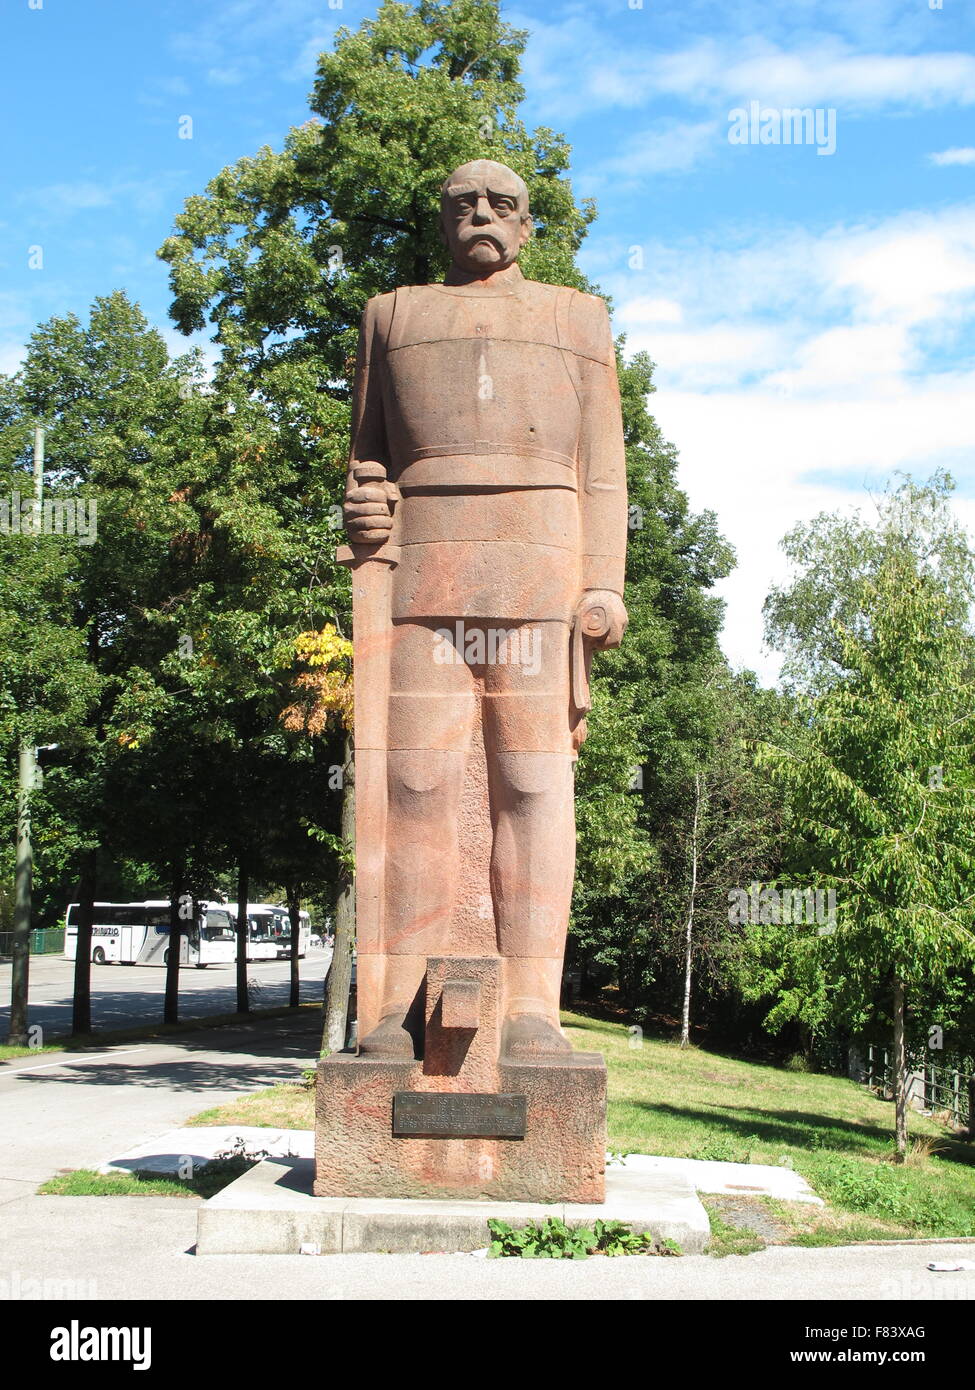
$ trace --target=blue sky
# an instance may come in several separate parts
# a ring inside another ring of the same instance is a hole
[[[959,515],[975,523],[975,16],[970,0],[764,0],[596,0],[564,4],[522,0],[504,7],[505,18],[531,32],[525,61],[526,121],[563,130],[573,146],[576,195],[596,197],[601,212],[583,253],[584,268],[614,300],[616,326],[658,363],[654,411],[681,454],[681,479],[695,507],[712,506],[739,553],[739,568],[723,589],[729,605],[725,647],[732,660],[774,675],[776,660],[761,648],[761,603],[770,581],[785,575],[777,541],[794,520],[836,507],[866,504],[895,468],[925,475],[940,464],[956,475]],[[223,166],[267,143],[278,148],[288,127],[305,119],[316,57],[340,24],[355,28],[376,4],[345,0],[32,0],[4,0],[0,28],[6,60],[0,108],[8,139],[0,172],[0,370],[13,370],[35,323],[69,309],[83,315],[94,296],[122,286],[166,329],[168,298],[165,270],[154,254],[183,202]],[[783,108],[816,111],[836,150],[819,154],[816,144],[730,143],[731,113],[756,104],[770,138]],[[192,117],[192,140],[178,137],[185,116]],[[44,264],[28,268],[37,246]]]

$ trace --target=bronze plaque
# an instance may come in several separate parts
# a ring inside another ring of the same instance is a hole
[[[517,1094],[481,1093],[432,1093],[398,1092],[393,1095],[393,1136],[524,1138],[526,1123],[526,1096]]]

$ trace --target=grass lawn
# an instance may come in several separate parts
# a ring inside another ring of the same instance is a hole
[[[848,1079],[792,1071],[649,1038],[633,1049],[625,1026],[566,1012],[562,1021],[575,1048],[604,1052],[609,1072],[609,1148],[615,1151],[791,1166],[827,1201],[827,1208],[755,1198],[735,1202],[733,1210],[719,1198],[705,1198],[715,1229],[715,1253],[744,1252],[772,1241],[819,1245],[868,1240],[975,1235],[975,1145],[956,1140],[936,1121],[911,1113],[909,1129],[919,1150],[905,1166],[891,1164],[893,1107]],[[296,1083],[254,1093],[194,1117],[193,1124],[234,1124],[309,1129],[314,1127],[314,1088]]]
[[[51,1044],[39,1046],[15,1046],[7,1044],[0,1044],[0,1063],[31,1056],[44,1052],[58,1052],[60,1048]]]
[[[61,1174],[49,1180],[38,1189],[39,1195],[88,1196],[164,1196],[209,1198],[247,1171],[256,1160],[234,1156],[198,1165],[192,1175],[183,1180],[171,1174],[140,1172],[103,1174],[93,1170],[83,1169]]]

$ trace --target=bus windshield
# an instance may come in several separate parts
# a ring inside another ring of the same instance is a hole
[[[235,940],[235,931],[229,913],[209,909],[206,915],[204,931],[204,939],[209,941],[228,940]]]

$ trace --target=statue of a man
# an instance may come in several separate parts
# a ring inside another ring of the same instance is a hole
[[[381,968],[361,1056],[414,1057],[409,1017],[430,957],[448,956],[463,845],[458,820],[472,738],[479,727],[487,761],[491,904],[504,981],[502,1057],[541,1060],[569,1049],[559,1029],[558,1007],[575,857],[573,762],[585,729],[590,651],[619,644],[628,618],[622,600],[627,522],[624,444],[614,350],[605,302],[597,297],[524,278],[516,259],[533,232],[526,185],[512,170],[492,160],[478,160],[455,169],[442,186],[440,224],[453,261],[444,283],[404,287],[369,300],[363,317],[358,359],[346,523],[354,553],[398,555],[388,574],[388,679],[381,904]]]

